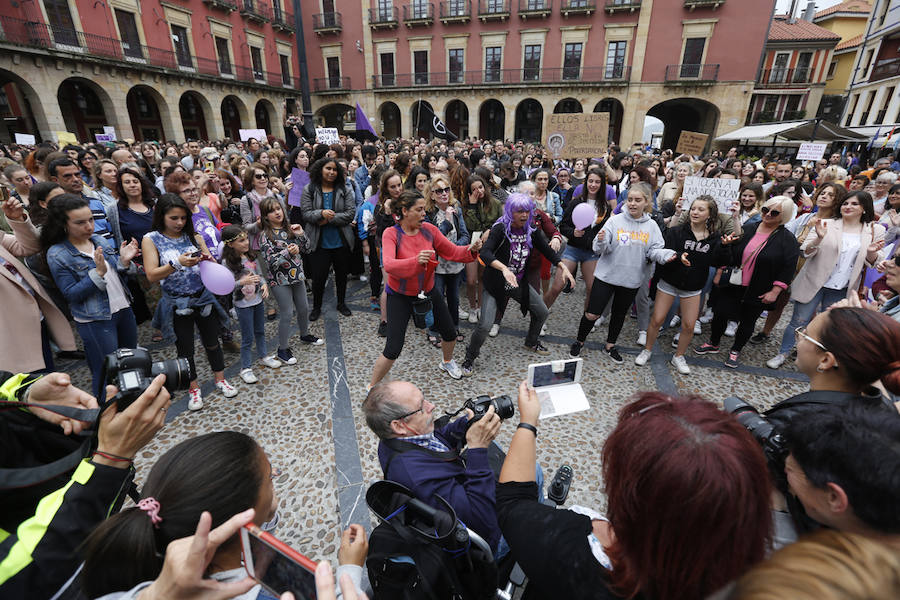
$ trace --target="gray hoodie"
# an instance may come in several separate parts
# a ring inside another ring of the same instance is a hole
[[[608,284],[633,289],[639,288],[649,279],[650,261],[663,264],[676,254],[674,250],[664,248],[665,241],[656,223],[645,213],[635,220],[624,210],[609,219],[600,231],[605,233],[602,241],[596,236],[593,242],[593,250],[600,255],[595,268],[594,277]]]

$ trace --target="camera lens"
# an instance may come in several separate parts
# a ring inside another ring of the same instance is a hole
[[[510,396],[506,395],[503,395],[492,398],[492,403],[495,409],[496,414],[503,420],[510,418],[515,414],[515,406]]]
[[[188,361],[185,357],[154,362],[151,367],[151,375],[154,377],[160,374],[165,374],[166,378],[165,387],[170,393],[175,391],[188,389],[190,382],[190,369]]]

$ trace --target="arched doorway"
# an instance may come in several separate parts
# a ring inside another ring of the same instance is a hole
[[[419,116],[420,106],[424,106],[433,113],[434,109],[430,103],[426,101],[421,100],[413,103],[411,107],[411,123],[412,137],[430,139],[432,136],[432,129],[428,125],[420,127]]]
[[[514,138],[516,141],[521,140],[527,142],[541,142],[543,118],[543,107],[538,101],[529,98],[522,101],[517,105],[515,115],[515,125]]]
[[[125,100],[133,132],[136,140],[145,141],[164,141],[165,137],[158,100],[164,102],[161,97],[157,98],[158,93],[146,86],[138,85],[129,90]]]
[[[344,133],[344,123],[355,123],[355,108],[342,103],[325,105],[315,112],[315,119],[317,126],[332,128],[337,128],[339,133]]]
[[[42,141],[41,131],[48,132],[48,126],[41,99],[30,85],[17,74],[0,69],[0,116],[3,120],[4,126],[0,133],[0,141],[11,144],[15,138],[15,133],[35,134],[37,141]]]
[[[204,98],[195,92],[185,92],[181,97],[179,101],[179,111],[184,132],[185,139],[209,140],[206,124],[206,109],[209,105]]]
[[[62,82],[57,93],[57,97],[63,121],[76,135],[79,141],[86,142],[94,142],[94,134],[103,133],[103,127],[110,124],[107,120],[105,106],[111,106],[111,102],[105,92],[93,82],[80,78],[69,78]]]
[[[257,103],[254,110],[256,128],[265,130],[270,135],[274,135],[273,124],[278,122],[277,115],[274,107],[270,101],[265,99],[261,99]]]
[[[457,135],[458,138],[463,139],[469,137],[469,112],[465,103],[460,100],[452,100],[445,106],[445,117],[444,121],[449,131]]]
[[[479,136],[483,139],[500,140],[504,140],[505,120],[505,109],[502,103],[495,99],[491,99],[484,102],[481,106],[479,112]]]
[[[583,109],[581,103],[577,100],[573,98],[566,98],[559,101],[554,108],[553,113],[555,114],[582,113]]]
[[[379,113],[381,121],[382,136],[388,139],[395,139],[401,137],[401,115],[399,107],[393,102],[386,102],[379,108]]]
[[[234,96],[227,96],[222,100],[221,111],[222,121],[226,136],[236,141],[241,139],[239,130],[243,128],[242,121],[241,109],[243,105],[239,99]]]
[[[720,111],[715,105],[702,99],[692,98],[679,98],[659,103],[648,110],[647,115],[660,119],[664,125],[663,135],[661,148],[675,148],[681,131],[686,130],[714,135],[718,122]]]
[[[595,105],[593,112],[606,112],[610,114],[610,120],[608,138],[608,143],[614,143],[618,144],[620,140],[622,124],[622,120],[624,109],[622,104],[619,100],[612,98],[605,98]]]

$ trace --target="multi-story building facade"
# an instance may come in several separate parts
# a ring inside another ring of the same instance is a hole
[[[808,116],[815,116],[826,85],[826,80],[834,49],[840,40],[840,36],[806,20],[779,15],[772,20],[763,58],[763,62],[751,100],[746,123],[751,124],[804,119]]]
[[[6,130],[0,132],[0,139],[9,140],[12,132],[37,133],[43,139],[55,139],[55,132],[72,132],[81,141],[89,141],[106,126],[113,126],[119,139],[166,140],[238,138],[238,129],[264,129],[281,137],[285,103],[295,101],[298,66],[291,0],[27,0],[0,4],[0,113],[5,112]]]
[[[872,6],[867,0],[845,0],[840,3],[815,13],[813,23],[840,36],[840,41],[834,49],[831,62],[828,69],[825,87],[817,116],[838,123],[846,97],[846,93],[849,81],[854,65],[857,50],[862,41]]]
[[[330,0],[303,0],[316,11],[311,17],[304,11],[306,40],[318,39],[318,45],[307,43],[315,113],[319,123],[352,129],[352,109],[358,101],[379,133],[389,137],[417,135],[415,117],[419,102],[426,102],[459,137],[539,140],[545,113],[610,112],[610,139],[625,145],[641,140],[644,116],[655,116],[667,124],[662,144],[673,147],[681,129],[720,134],[744,123],[774,5],[774,0],[477,0],[363,0],[350,6]]]

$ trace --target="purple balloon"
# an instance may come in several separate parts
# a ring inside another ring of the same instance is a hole
[[[228,268],[212,261],[207,260],[203,260],[199,263],[200,275],[201,279],[205,287],[214,294],[219,295],[228,295],[234,290],[236,282],[232,273]]]
[[[593,207],[586,202],[584,202],[577,205],[574,209],[572,215],[572,220],[576,229],[585,229],[591,226],[596,219],[596,213]]]

